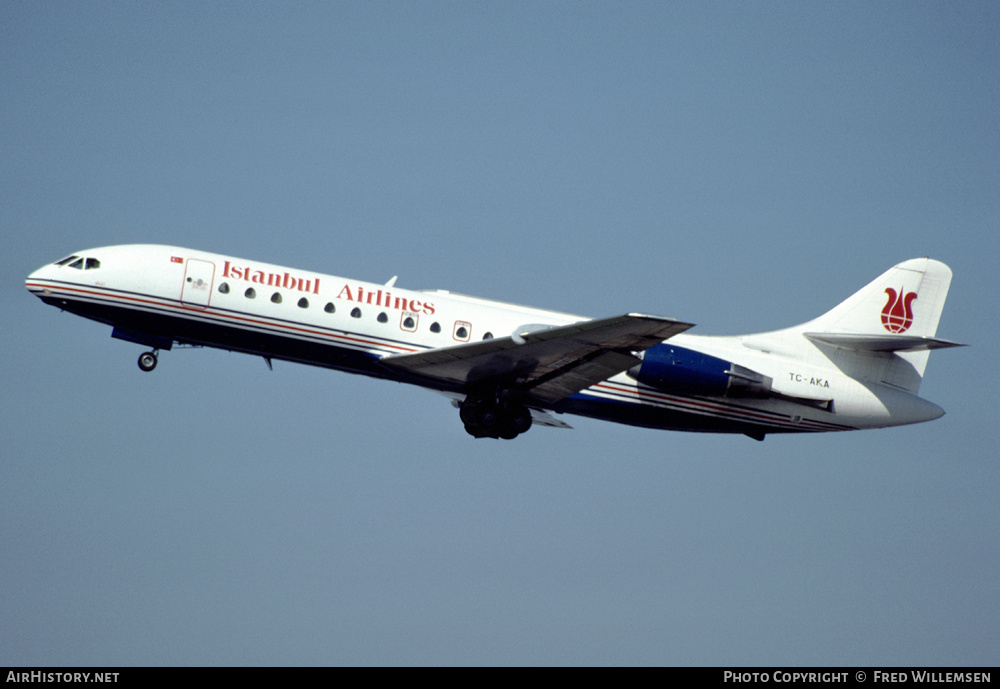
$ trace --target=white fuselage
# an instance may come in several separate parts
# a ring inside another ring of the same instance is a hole
[[[429,380],[395,375],[378,363],[383,357],[449,347],[589,320],[584,317],[440,291],[417,291],[360,281],[187,249],[155,245],[124,245],[79,252],[74,260],[46,266],[28,276],[27,288],[48,303],[116,327],[116,335],[160,349],[174,342],[211,346],[411,382],[440,390],[462,400],[465,390]],[[852,360],[852,376],[843,374],[843,358],[854,354],[818,347],[804,338],[798,329],[761,334],[726,337],[679,334],[669,339],[668,345],[737,364],[770,379],[768,395],[727,396],[691,389],[675,390],[643,384],[625,371],[552,405],[531,404],[533,411],[562,411],[644,426],[703,431],[744,432],[755,436],[773,432],[844,430],[905,424],[932,419],[944,414],[940,408],[886,382],[892,355],[869,357],[859,376],[857,362]]]

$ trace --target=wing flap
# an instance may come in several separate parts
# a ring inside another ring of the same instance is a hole
[[[640,361],[631,353],[646,349],[694,326],[678,320],[641,314],[626,314],[619,316],[582,322],[473,343],[383,358],[381,363],[395,369],[461,387],[492,381],[521,388],[540,401],[554,402],[636,365]]]

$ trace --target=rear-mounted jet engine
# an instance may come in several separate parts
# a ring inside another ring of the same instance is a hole
[[[644,351],[643,363],[628,370],[628,375],[643,384],[665,391],[710,396],[745,397],[765,397],[771,394],[772,378],[719,358],[667,343],[660,343]]]

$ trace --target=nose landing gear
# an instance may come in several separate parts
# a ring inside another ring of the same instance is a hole
[[[158,350],[147,352],[145,352],[140,355],[137,362],[140,369],[145,372],[150,372],[155,368],[158,362]]]

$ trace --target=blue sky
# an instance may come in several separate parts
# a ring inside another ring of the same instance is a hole
[[[0,663],[13,665],[393,664],[996,665],[1000,648],[995,367],[1000,201],[1000,10],[995,3],[395,3],[4,3],[0,4],[0,209],[4,450],[0,468]],[[597,317],[638,310],[688,320],[704,335],[752,332],[792,325],[820,314],[899,260],[931,255],[956,272],[938,335],[973,346],[933,354],[921,393],[949,413],[928,425],[861,433],[750,439],[650,431],[574,418],[572,432],[538,428],[510,443],[471,439],[445,399],[424,390],[299,366],[210,350],[169,351],[148,376],[134,365],[141,347],[111,339],[108,328],[45,307],[22,287],[27,273],[74,250],[130,242],[170,243],[359,279],[457,291]]]

